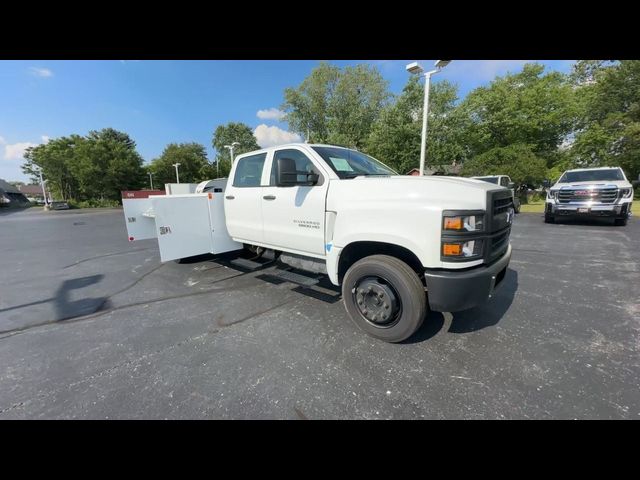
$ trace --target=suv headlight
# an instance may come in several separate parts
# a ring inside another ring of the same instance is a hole
[[[623,198],[628,198],[632,196],[633,190],[629,188],[622,188],[624,189],[620,189],[620,197]]]
[[[449,231],[460,232],[478,232],[484,230],[484,214],[474,214],[472,215],[447,215],[443,216],[443,227],[442,225],[443,232]]]
[[[557,190],[553,191],[554,190],[549,190],[547,193],[547,199],[552,200],[558,199],[557,198],[558,191]]]

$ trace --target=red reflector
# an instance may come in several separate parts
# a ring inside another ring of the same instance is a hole
[[[134,237],[132,236],[130,236],[129,239],[129,241],[134,241]]]

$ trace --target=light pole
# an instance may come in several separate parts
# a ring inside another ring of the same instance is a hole
[[[228,149],[230,152],[230,167],[234,166],[233,165],[234,159],[234,154],[233,154],[235,146],[241,145],[239,143],[234,141],[231,145],[225,145],[224,148]]]
[[[173,164],[171,165],[174,166],[176,171],[176,178],[178,185],[180,182],[179,183],[179,178],[178,167],[182,164],[178,163]]]
[[[39,168],[38,172],[40,180],[43,197],[45,204],[45,208],[48,206],[47,195],[46,196],[45,183],[43,179],[42,172]]]
[[[150,189],[153,190],[153,183],[152,179],[153,173],[151,172],[149,172],[150,184]]]
[[[435,65],[436,69],[431,71],[425,72],[418,62],[414,62],[406,66],[406,70],[411,74],[424,75],[425,79],[425,87],[423,110],[423,121],[421,139],[420,172],[420,176],[424,175],[426,156],[426,145],[427,127],[429,103],[429,96],[431,76],[439,72],[452,61],[450,60],[436,60]]]

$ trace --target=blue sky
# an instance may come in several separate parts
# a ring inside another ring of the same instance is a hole
[[[299,85],[319,61],[248,61],[33,61],[0,61],[0,179],[27,181],[20,169],[24,148],[44,142],[48,139],[75,133],[83,135],[92,130],[110,127],[126,132],[136,141],[138,150],[147,162],[158,156],[168,143],[194,141],[206,145],[210,159],[215,158],[210,139],[216,126],[231,121],[245,122],[253,128],[262,146],[298,140],[278,118],[277,108],[281,105],[284,88]],[[487,84],[497,75],[519,71],[526,60],[457,60],[432,79],[437,81],[446,79],[458,84],[461,98],[476,87]],[[405,65],[414,60],[355,61],[329,61],[340,66],[368,63],[377,66],[388,81],[392,92],[400,93],[408,78]],[[540,61],[550,70],[569,71],[573,61]],[[423,60],[425,67],[433,64],[433,60]]]

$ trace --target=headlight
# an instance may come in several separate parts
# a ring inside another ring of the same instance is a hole
[[[621,198],[629,198],[632,194],[633,190],[629,188],[625,188],[620,190],[620,194]]]
[[[466,242],[453,242],[447,241],[442,244],[442,257],[461,258],[478,257],[482,255],[483,249],[483,240],[474,239],[476,240],[470,240]]]
[[[547,193],[547,199],[548,199],[552,200],[557,198],[557,190],[555,191],[549,190]]]
[[[482,231],[484,228],[484,217],[483,213],[478,215],[467,215],[445,216],[443,218],[443,231],[472,232]]]
[[[11,200],[7,197],[4,195],[0,195],[0,203],[5,204],[11,203]]]

